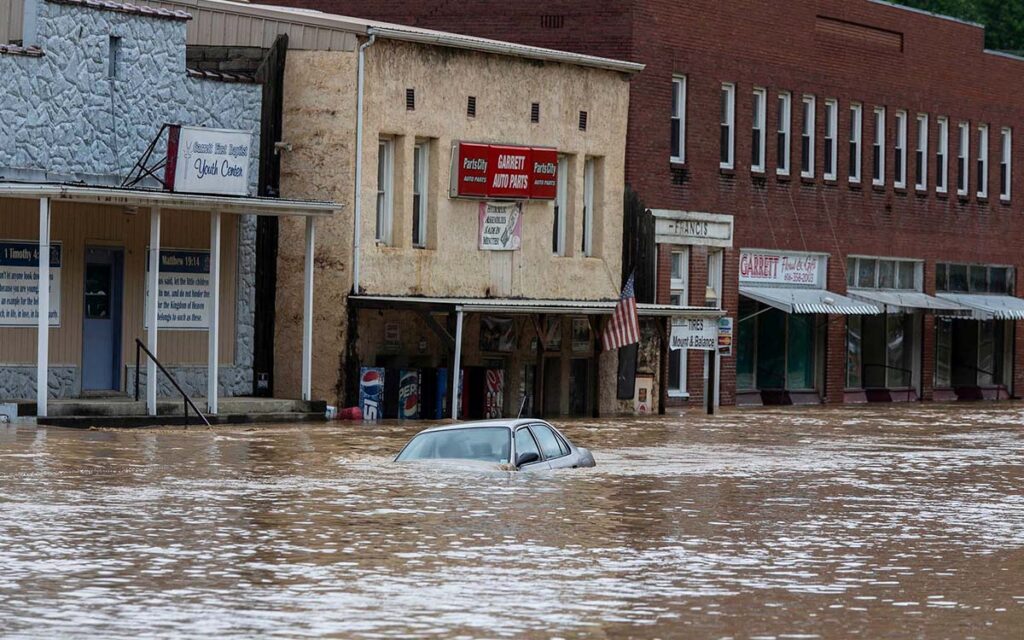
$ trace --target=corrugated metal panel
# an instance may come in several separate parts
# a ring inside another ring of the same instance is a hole
[[[901,291],[850,289],[847,293],[851,297],[883,306],[889,313],[896,313],[922,311],[947,316],[962,316],[972,314],[970,309],[950,300],[939,298],[915,291]]]
[[[754,286],[746,287],[740,286],[740,294],[749,298],[791,314],[863,315],[879,315],[883,310],[877,306],[856,301],[850,298],[821,289],[810,289]]]
[[[981,320],[995,319],[1000,320],[1024,320],[1024,299],[1006,295],[958,294],[941,293],[936,295],[945,300],[949,300],[974,310],[974,317]]]
[[[473,298],[359,295],[348,298],[354,303],[374,308],[391,305],[396,308],[423,305],[461,307],[468,312],[509,313],[607,314],[612,312],[617,304],[618,300],[576,300]],[[638,315],[644,316],[721,317],[726,313],[721,309],[702,307],[682,307],[670,305],[638,304]]]

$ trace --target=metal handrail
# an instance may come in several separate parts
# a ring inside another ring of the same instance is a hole
[[[185,425],[188,426],[188,408],[191,407],[207,426],[212,426],[209,422],[184,390],[180,386],[175,379],[159,361],[155,355],[146,347],[140,339],[136,338],[135,381],[135,402],[139,401],[140,356],[140,351],[144,351],[182,396],[184,403],[184,415]],[[146,382],[156,384],[155,380]]]

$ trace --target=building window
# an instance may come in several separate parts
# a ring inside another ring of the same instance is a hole
[[[706,306],[717,308],[722,308],[723,275],[724,265],[724,250],[708,248],[707,257],[707,286],[705,294],[705,302]]]
[[[872,184],[875,186],[884,186],[885,182],[885,163],[886,113],[884,107],[876,107],[874,110],[874,137],[872,153]]]
[[[907,180],[907,113],[904,111],[897,111],[895,116],[896,132],[894,165],[894,186],[899,189],[906,188]]]
[[[595,158],[589,157],[585,159],[584,170],[582,232],[582,252],[584,256],[589,257],[593,255],[594,197],[595,165]]]
[[[412,243],[414,247],[423,248],[427,246],[428,179],[429,172],[429,142],[416,143],[414,150],[413,185],[413,206]]]
[[[790,173],[791,137],[790,138],[792,116],[791,111],[791,93],[785,92],[778,95],[777,146],[777,175],[788,176]]]
[[[948,167],[949,127],[948,118],[941,116],[937,118],[938,132],[938,143],[936,155],[936,193],[947,193]]]
[[[565,256],[565,235],[568,199],[568,156],[559,156],[557,169],[558,173],[557,178],[556,197],[554,205],[554,215],[552,231],[552,251],[554,255]]]
[[[1001,151],[1000,174],[1000,197],[1002,201],[1007,202],[1011,200],[1012,166],[1012,130],[1009,128],[1003,128],[1001,132]]]
[[[734,169],[734,140],[735,110],[735,85],[728,83],[724,83],[721,88],[720,99],[720,169]]]
[[[753,91],[752,98],[752,145],[751,168],[753,172],[761,173],[765,172],[766,154],[766,107],[767,93],[765,89],[759,88]]]
[[[108,79],[114,79],[118,78],[119,60],[121,56],[121,48],[122,40],[120,36],[110,35],[108,43]]]
[[[978,137],[977,177],[978,185],[977,197],[983,199],[988,197],[988,155],[989,129],[988,125],[980,125],[978,128]]]
[[[686,248],[671,251],[669,304],[677,306],[687,306],[689,297],[688,292],[689,252]],[[686,350],[675,350],[670,352],[669,367],[669,395],[675,397],[685,397],[687,393],[687,365]]]
[[[803,96],[803,112],[801,146],[801,177],[806,178],[813,178],[814,174],[815,160],[814,156],[815,152],[815,96]]]
[[[929,115],[920,113],[917,117],[917,129],[915,163],[915,186],[918,191],[927,191],[927,176],[928,172],[927,168],[928,156],[929,134]]]
[[[685,76],[675,76],[672,81],[672,104],[671,127],[671,162],[684,163],[686,150],[685,140],[686,136],[686,97],[687,85]]]
[[[847,261],[847,284],[849,288],[899,290],[913,291],[922,289],[923,263],[919,261],[850,256]]]
[[[824,163],[825,161],[824,174],[824,180],[836,180],[837,176],[837,162],[838,150],[837,143],[838,121],[838,102],[829,98],[825,102]]]
[[[970,125],[966,122],[959,123],[958,169],[958,177],[957,192],[959,196],[967,197],[969,190],[969,173]]]
[[[376,226],[376,241],[383,244],[391,244],[391,234],[393,213],[394,140],[389,139],[380,139],[378,150],[377,197]]]
[[[849,145],[849,182],[853,184],[859,184],[861,180],[862,152],[863,114],[863,109],[861,104],[852,104],[850,108],[851,113]]]
[[[973,265],[947,263],[936,264],[936,291],[942,293],[959,293],[1009,295],[1014,295],[1014,268],[1005,266]]]

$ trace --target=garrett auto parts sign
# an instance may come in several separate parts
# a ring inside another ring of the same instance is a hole
[[[454,198],[487,198],[507,200],[552,200],[556,197],[558,160],[557,149],[548,148],[459,142],[453,145],[453,163],[450,196]]]

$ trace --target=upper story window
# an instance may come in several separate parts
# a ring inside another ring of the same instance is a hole
[[[896,134],[894,160],[895,164],[894,169],[894,186],[897,188],[905,188],[907,183],[907,113],[904,111],[897,111],[895,115]]]
[[[686,109],[687,81],[686,76],[675,76],[672,80],[671,138],[670,142],[671,154],[670,162],[681,163],[685,162],[686,152]]]
[[[875,186],[884,186],[885,182],[885,149],[886,127],[886,111],[884,107],[876,107],[874,110],[874,135],[872,151],[872,184]]]
[[[376,215],[376,241],[382,244],[392,244],[393,210],[394,140],[386,139],[379,139],[378,153],[377,192]]]
[[[838,121],[838,101],[828,98],[825,102],[824,161],[825,163],[824,170],[824,178],[827,180],[835,180],[837,177],[837,162],[838,150],[837,143]]]
[[[723,83],[721,87],[720,100],[720,169],[734,169],[735,107],[735,85],[731,83]]]
[[[790,93],[783,92],[778,95],[777,134],[777,147],[776,170],[778,175],[787,177],[790,173],[792,106]]]
[[[429,154],[430,144],[427,140],[416,144],[414,150],[413,184],[412,239],[412,245],[417,248],[426,248],[428,240],[427,226],[428,210],[428,196]]]
[[[849,256],[847,262],[847,283],[850,288],[871,289],[904,290],[920,290],[922,286],[923,263],[919,261],[857,256]]]
[[[928,171],[927,167],[928,159],[929,131],[929,115],[920,113],[917,117],[917,128],[915,162],[915,188],[919,191],[923,191],[927,190],[927,179]]]
[[[989,178],[988,169],[988,160],[989,146],[988,148],[989,129],[988,125],[983,124],[978,127],[978,143],[977,176],[978,186],[977,197],[983,199],[988,197],[988,182]]]
[[[947,193],[949,138],[949,122],[947,117],[941,116],[937,117],[938,141],[936,155],[936,192],[941,193]]]
[[[1000,199],[1005,202],[1010,201],[1011,197],[1012,179],[1012,130],[1009,128],[1003,128],[1001,132],[1001,151],[1000,174]]]
[[[554,214],[552,230],[552,251],[554,255],[565,256],[566,242],[565,243],[568,197],[568,181],[569,165],[567,156],[560,155],[558,161],[558,171],[556,187],[556,196],[554,204]]]
[[[1014,268],[1005,266],[974,265],[947,263],[938,263],[936,267],[936,291],[941,292],[983,294],[1014,295]]]
[[[863,107],[858,102],[850,105],[850,117],[849,156],[849,182],[853,184],[859,184],[861,180],[862,152],[863,116]]]
[[[959,125],[958,164],[958,178],[957,191],[958,195],[966,197],[969,191],[969,168],[970,146],[970,124],[962,121]]]
[[[807,95],[803,97],[803,111],[801,145],[801,178],[813,178],[815,174],[815,112],[816,100],[814,95]]]
[[[671,251],[670,280],[669,303],[676,306],[686,306],[688,303],[688,293],[687,278],[689,263],[689,253],[688,249],[680,249]]]
[[[593,239],[595,215],[595,197],[596,159],[592,157],[586,157],[584,167],[582,234],[582,255],[589,257],[593,255]]]
[[[753,172],[761,173],[765,172],[766,156],[766,111],[767,91],[762,88],[755,88],[752,95],[752,117],[751,168]]]

